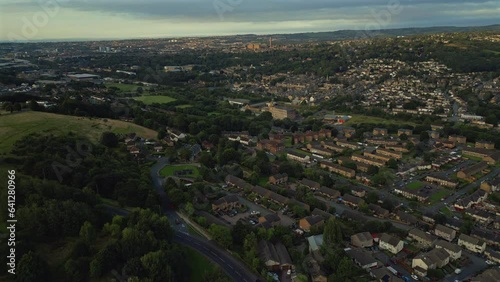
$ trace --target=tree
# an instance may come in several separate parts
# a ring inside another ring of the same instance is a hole
[[[29,107],[32,111],[36,111],[40,110],[40,105],[38,105],[38,104],[35,100],[31,100],[29,103]]]
[[[190,150],[186,148],[183,148],[179,150],[179,157],[180,159],[185,161],[189,161],[191,157],[191,152]]]
[[[24,254],[19,262],[18,268],[16,274],[16,281],[23,282],[48,281],[48,266],[46,262],[37,254],[31,251],[27,252],[29,253]]]
[[[343,237],[342,230],[340,224],[336,219],[332,217],[327,222],[324,229],[323,237],[327,245],[331,245],[335,244],[340,243],[343,241]]]
[[[96,238],[96,231],[94,227],[90,222],[86,221],[85,221],[80,230],[79,234],[82,239],[89,244],[94,242]]]
[[[163,130],[159,130],[158,133],[157,138],[160,140],[165,139],[163,138],[167,137],[167,133],[166,131],[162,129]]]
[[[389,160],[387,164],[387,168],[388,167],[392,169],[396,169],[398,168],[398,164],[396,159],[393,158],[389,159]]]
[[[190,217],[194,214],[195,210],[193,204],[191,202],[187,202],[184,208],[184,209],[187,215]]]
[[[430,138],[429,133],[426,131],[422,131],[420,134],[420,141],[425,142],[429,140]]]
[[[117,135],[112,132],[103,132],[101,136],[101,144],[107,147],[111,147],[109,148],[116,147],[118,144],[118,139]]]
[[[404,141],[408,140],[408,136],[407,135],[403,133],[404,134],[402,134],[399,136],[400,140]]]
[[[379,168],[377,166],[371,165],[368,168],[367,173],[371,175],[374,175],[378,173],[379,172]]]
[[[15,103],[13,106],[13,110],[19,112],[22,110],[22,107],[20,103]]]
[[[236,225],[231,229],[232,240],[235,245],[243,245],[247,234],[248,234],[252,233],[252,229],[249,225],[245,224],[243,224],[241,220],[236,223]]]
[[[7,111],[10,111],[10,113],[13,113],[14,109],[13,104],[9,102],[8,103],[4,103],[3,105],[3,109]]]
[[[218,225],[212,224],[209,229],[209,231],[215,241],[220,245],[226,249],[227,249],[232,245],[233,241],[230,229],[224,226],[220,226]]]
[[[174,277],[173,272],[170,266],[164,262],[168,261],[168,256],[163,250],[159,250],[159,251],[147,253],[147,254],[141,257],[141,261],[144,268],[148,273],[147,277],[148,277],[153,281],[174,281]]]
[[[370,204],[376,204],[378,202],[379,198],[378,193],[374,191],[370,191],[367,195],[366,198],[366,202]]]
[[[67,277],[71,279],[71,281],[82,281],[86,280],[88,271],[88,262],[82,259],[77,260],[71,259],[69,259],[64,265],[64,270],[67,276]]]

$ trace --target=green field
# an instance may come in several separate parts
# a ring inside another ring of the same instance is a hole
[[[171,166],[167,166],[163,168],[160,172],[160,175],[165,177],[170,176],[174,176],[174,172],[177,171],[182,170],[191,169],[193,170],[193,174],[188,175],[184,175],[181,177],[197,177],[200,175],[199,172],[198,167],[197,167],[193,165],[173,165]]]
[[[168,104],[168,103],[176,101],[176,99],[168,96],[161,96],[155,95],[157,96],[145,96],[135,97],[134,100],[140,101],[147,105],[150,105],[155,103],[162,104]]]
[[[442,207],[440,210],[440,212],[441,212],[447,216],[450,217],[452,216],[452,211],[446,207]]]
[[[189,262],[190,272],[191,274],[190,281],[196,282],[200,282],[204,281],[205,273],[214,271],[217,266],[210,261],[199,253],[191,249],[187,248],[187,261]]]
[[[431,204],[437,203],[437,202],[441,201],[441,198],[444,198],[451,194],[452,192],[448,190],[442,189],[438,191],[430,196],[429,200]]]
[[[411,122],[395,120],[391,120],[378,117],[359,115],[352,115],[351,119],[345,123],[345,125],[349,125],[362,123],[383,124],[387,124],[387,125],[391,124],[400,125],[404,124],[411,125],[415,125],[415,123]]]
[[[185,104],[187,105],[181,105],[175,107],[179,109],[191,108],[192,106],[193,105]]]
[[[118,88],[121,92],[136,92],[139,87],[141,87],[141,86],[134,84],[113,83],[105,83],[105,86],[109,88],[112,87]],[[145,87],[142,88],[145,90],[147,90],[143,88]]]
[[[424,183],[417,181],[413,182],[412,182],[408,184],[407,184],[406,188],[410,190],[417,190],[423,187],[424,185]]]
[[[97,142],[103,132],[110,131],[118,134],[122,134],[134,132],[144,138],[149,138],[153,139],[157,137],[157,132],[135,124],[117,120],[94,118],[91,119],[87,118],[54,114],[41,112],[30,112],[15,113],[11,114],[3,112],[0,118],[0,136],[2,136],[2,142],[0,142],[0,153],[5,153],[10,151],[14,143],[25,136],[34,133],[49,133],[58,135],[62,135],[70,132],[74,132],[83,135],[93,142]]]

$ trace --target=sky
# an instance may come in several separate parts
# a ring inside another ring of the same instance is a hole
[[[461,0],[0,0],[0,41],[55,40],[152,38],[244,34],[263,34],[331,31],[348,29],[363,30],[375,30],[388,28],[446,26],[474,26],[496,24],[500,23],[500,1],[477,0],[473,1]]]

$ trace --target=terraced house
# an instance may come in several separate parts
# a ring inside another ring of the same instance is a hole
[[[393,150],[378,148],[376,151],[377,154],[387,156],[391,158],[397,159],[401,159],[403,156],[404,155],[400,152],[392,151]]]
[[[456,232],[455,230],[440,224],[437,224],[434,231],[435,235],[444,239],[448,241],[452,241],[456,236]]]
[[[431,247],[434,240],[432,237],[423,231],[418,229],[411,229],[408,234],[408,238],[409,238],[416,241],[422,246],[426,248]]]
[[[457,177],[462,179],[466,179],[471,177],[475,175],[476,174],[481,173],[486,169],[488,168],[488,164],[485,162],[483,161],[468,167],[462,170],[457,173]]]
[[[425,180],[426,181],[430,183],[434,183],[444,187],[452,188],[456,188],[459,184],[458,182],[454,181],[447,177],[442,175],[437,174],[433,174],[426,177]]]
[[[386,162],[381,160],[368,157],[357,154],[353,154],[351,157],[352,160],[367,164],[368,165],[373,165],[379,167],[384,167],[386,163]]]
[[[329,170],[331,172],[336,173],[348,178],[352,178],[355,177],[356,173],[355,170],[345,167],[329,162],[321,162],[320,165],[321,168],[325,168]]]
[[[309,163],[310,161],[310,157],[306,154],[293,151],[287,151],[287,158],[298,162],[305,163]]]
[[[341,195],[342,194],[338,191],[333,189],[331,189],[327,187],[323,186],[318,190],[318,194],[325,197],[333,200],[337,200]]]

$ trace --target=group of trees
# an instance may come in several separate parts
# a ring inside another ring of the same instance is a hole
[[[26,137],[15,144],[12,152],[19,157],[15,162],[21,164],[21,171],[37,178],[59,181],[63,184],[80,189],[86,189],[103,197],[114,199],[124,206],[152,207],[158,204],[157,196],[152,188],[151,181],[147,167],[143,167],[136,162],[124,148],[109,148],[98,144],[94,144],[85,138],[74,134],[69,134],[65,136],[58,136],[34,134]],[[102,143],[110,147],[117,146],[117,137],[110,133],[104,133],[101,139]]]

